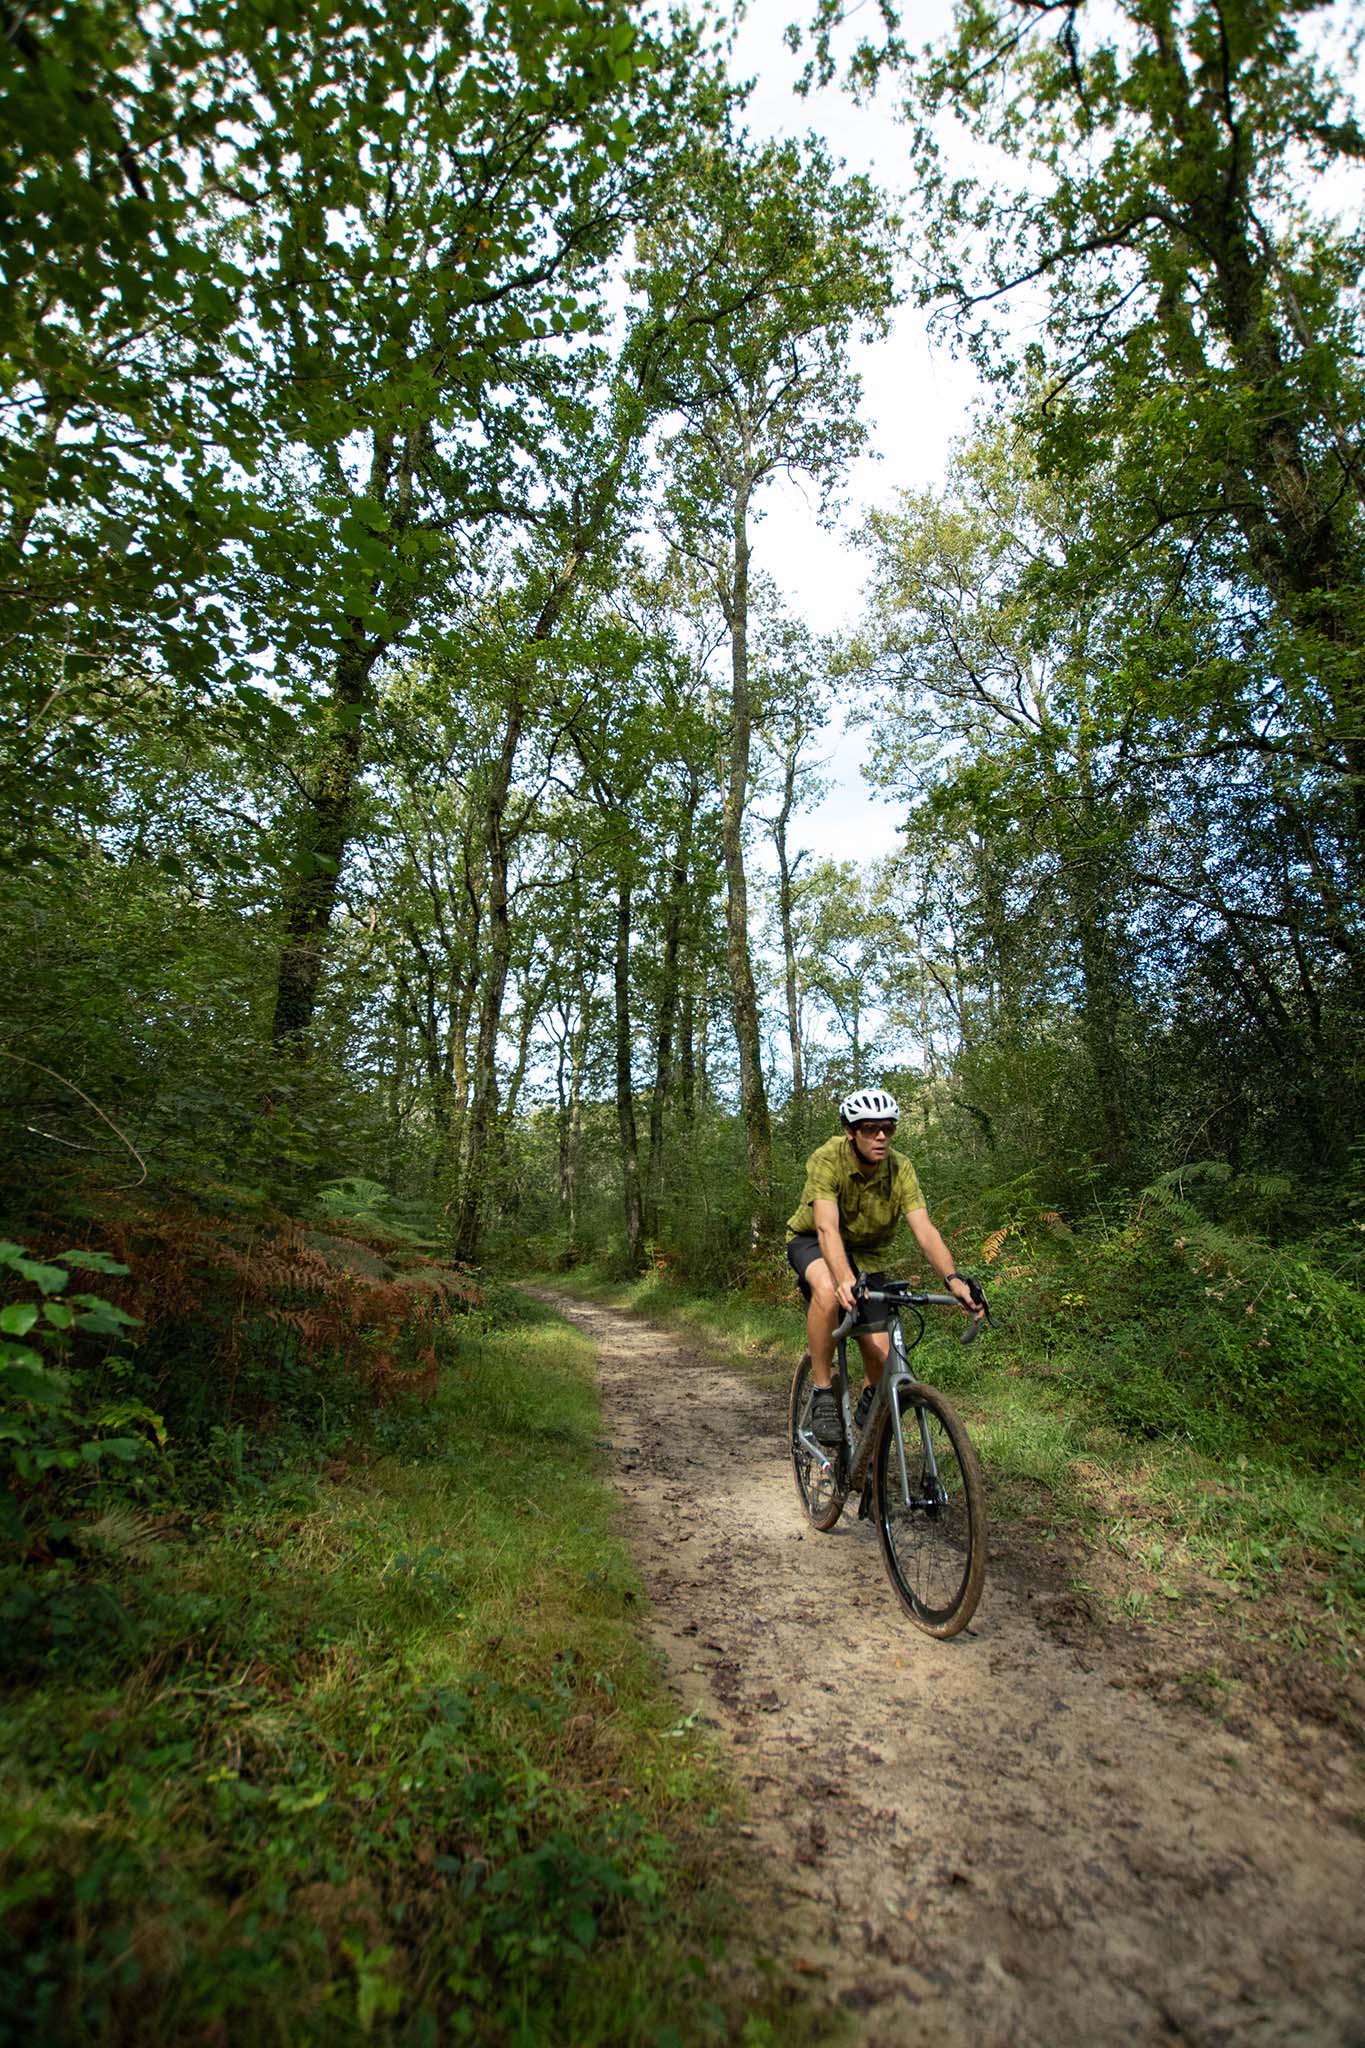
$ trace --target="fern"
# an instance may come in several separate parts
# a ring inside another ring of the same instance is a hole
[[[151,1559],[172,1532],[168,1524],[154,1515],[119,1505],[108,1508],[95,1520],[81,1527],[77,1533],[83,1546],[132,1563],[144,1563]]]

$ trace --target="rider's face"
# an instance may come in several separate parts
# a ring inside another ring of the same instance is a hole
[[[889,1120],[878,1122],[864,1122],[853,1126],[851,1135],[855,1151],[866,1165],[880,1165],[889,1152],[895,1129],[895,1122]]]

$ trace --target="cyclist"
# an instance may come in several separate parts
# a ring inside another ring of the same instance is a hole
[[[927,1259],[966,1311],[980,1321],[987,1309],[980,1284],[957,1273],[946,1243],[929,1216],[913,1164],[891,1147],[900,1111],[894,1098],[880,1088],[854,1091],[840,1105],[841,1134],[821,1145],[808,1159],[801,1204],[788,1223],[787,1255],[807,1305],[807,1333],[814,1385],[811,1428],[818,1442],[837,1446],[843,1433],[838,1403],[833,1387],[833,1332],[842,1313],[854,1307],[854,1287],[861,1273],[859,1261],[886,1248],[905,1219]],[[855,1426],[864,1424],[889,1351],[886,1318],[867,1307],[852,1330],[863,1354],[866,1382],[855,1413]]]

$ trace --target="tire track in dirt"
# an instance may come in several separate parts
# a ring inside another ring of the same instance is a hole
[[[779,1402],[645,1322],[544,1290],[535,1292],[594,1342],[625,1528],[653,1603],[651,1629],[685,1705],[709,1716],[750,1799],[751,1833],[783,1932],[780,1964],[803,1968],[859,2021],[858,2037],[873,2048],[1071,2048],[1178,2043],[1193,2048],[1365,2048],[1365,1841],[1268,1775],[1251,1743],[1163,1708],[1050,1638],[990,1579],[971,1630],[946,1645],[920,1635],[904,1617],[885,1579],[873,1529],[850,1510],[829,1537],[809,1530],[794,1492]]]

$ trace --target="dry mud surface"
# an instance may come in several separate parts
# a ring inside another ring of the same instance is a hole
[[[749,1800],[747,1834],[769,1895],[779,1971],[802,1970],[812,1990],[852,2016],[852,2038],[882,2048],[1058,2048],[1178,2042],[1198,2048],[1365,2043],[1365,1841],[1302,1788],[1276,1779],[1263,1747],[1131,1689],[1128,1676],[1055,1640],[992,1575],[971,1630],[948,1644],[924,1637],[906,1620],[886,1581],[873,1528],[850,1509],[830,1536],[806,1525],[791,1479],[782,1403],[640,1320],[543,1291],[540,1295],[594,1342],[625,1526],[652,1601],[651,1627],[684,1704],[709,1719]]]

